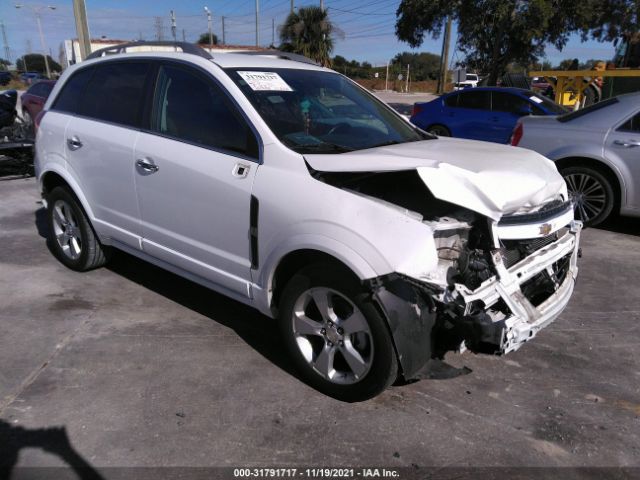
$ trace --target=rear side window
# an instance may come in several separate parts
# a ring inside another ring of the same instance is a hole
[[[80,108],[80,114],[94,119],[126,126],[140,126],[141,109],[144,98],[144,88],[150,66],[149,62],[125,62],[119,63],[109,62],[95,67],[95,73],[87,85],[87,89]]]
[[[94,68],[91,67],[82,69],[73,74],[71,78],[65,83],[61,91],[58,95],[52,107],[53,110],[61,111],[75,114],[79,113],[79,107],[81,103],[83,93],[88,82],[93,74]]]
[[[225,93],[211,80],[191,69],[166,65],[161,67],[158,76],[152,118],[152,130],[177,139],[203,146],[232,151],[254,157],[258,157],[255,136],[227,98]]]
[[[459,94],[458,107],[464,108],[490,110],[490,91],[469,91]]]

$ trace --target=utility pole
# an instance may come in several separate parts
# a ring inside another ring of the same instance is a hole
[[[388,85],[389,67],[389,62],[388,60],[386,67],[385,85],[385,91],[388,91]]]
[[[407,71],[406,86],[405,90],[407,94],[409,91],[409,80],[410,68],[410,64],[407,64]]]
[[[182,41],[185,42],[186,42],[186,37],[185,30],[183,27],[182,32]]]
[[[155,20],[156,40],[161,41],[165,40],[164,39],[164,30],[163,21],[162,17],[156,15]]]
[[[443,42],[442,52],[440,64],[440,70],[438,79],[437,90],[438,95],[443,93],[447,78],[448,66],[449,44],[450,44],[451,28],[452,20],[450,16],[446,20]]]
[[[274,46],[275,46],[275,20],[276,19],[272,18],[272,40],[271,45]]]
[[[81,61],[85,59],[92,51],[85,4],[85,0],[73,0],[73,6],[76,28],[76,32],[78,39],[78,45],[79,43]]]
[[[294,12],[294,0],[291,0],[290,5],[290,13],[293,14]]]
[[[259,46],[259,0],[255,0],[255,25],[256,47]]]
[[[324,0],[320,0],[320,9],[324,11]]]
[[[171,21],[171,27],[172,35],[174,43],[177,41],[176,34],[176,19],[175,14],[173,10],[170,11]]]
[[[211,51],[213,44],[212,23],[212,12],[208,9],[207,5],[206,7],[205,5],[204,10],[207,16],[208,27],[209,39],[209,48]]]
[[[11,50],[10,50],[7,38],[5,26],[3,22],[0,22],[0,26],[2,31],[3,40],[4,48],[4,55],[6,60],[11,61]]]
[[[226,44],[225,35],[225,18],[226,17],[222,16],[222,44],[224,45]]]

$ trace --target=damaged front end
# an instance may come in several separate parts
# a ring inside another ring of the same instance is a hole
[[[509,214],[494,218],[450,202],[436,198],[416,170],[410,171],[376,173],[366,172],[312,172],[316,178],[337,187],[404,211],[408,217],[425,225],[432,233],[437,256],[436,267],[419,273],[417,269],[405,270],[366,281],[374,300],[387,318],[405,379],[420,378],[432,359],[442,359],[447,351],[461,351],[467,349],[477,353],[505,354],[516,350],[559,316],[570,300],[578,270],[579,242],[582,223],[573,219],[573,208],[564,190],[558,189],[555,195],[536,205],[527,204]]]
[[[559,316],[570,300],[578,270],[579,241],[582,224],[572,219],[571,205],[567,202],[560,211],[541,212],[534,221],[528,216],[512,216],[499,223],[488,221],[483,228],[470,212],[462,212],[459,218],[447,217],[426,221],[433,226],[439,262],[437,270],[420,279],[397,275],[382,277],[370,282],[374,298],[387,316],[406,379],[411,378],[432,358],[442,358],[447,351],[468,349],[476,353],[505,354],[516,350]],[[526,238],[513,238],[519,235]]]

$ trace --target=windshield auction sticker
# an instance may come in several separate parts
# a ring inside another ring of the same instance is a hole
[[[255,91],[294,91],[277,73],[273,72],[245,71],[239,71],[237,72],[246,83]]]

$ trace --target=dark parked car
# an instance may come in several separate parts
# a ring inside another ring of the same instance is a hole
[[[20,75],[20,80],[24,82],[25,84],[30,85],[34,83],[39,80],[40,80],[47,78],[41,74],[37,72],[25,72]]]
[[[51,80],[43,80],[32,85],[21,97],[22,111],[22,117],[27,125],[33,126],[33,122],[42,109],[56,82]]]
[[[442,136],[449,136],[503,143],[508,143],[515,124],[520,117],[528,115],[556,115],[566,113],[566,109],[547,98],[529,90],[499,87],[478,87],[448,94],[426,103],[415,103],[411,122],[426,131]]]
[[[11,76],[10,72],[6,71],[0,71],[0,85],[4,86],[8,84],[11,80]]]

